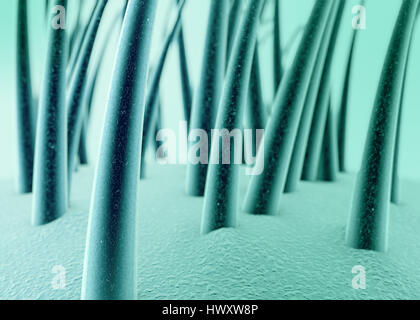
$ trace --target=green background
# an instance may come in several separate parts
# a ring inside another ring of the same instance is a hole
[[[350,95],[349,128],[347,152],[347,167],[352,171],[358,171],[365,140],[367,128],[385,55],[399,8],[402,0],[367,0],[367,30],[360,30],[359,40],[357,44],[355,62]],[[16,79],[15,70],[16,22],[17,0],[0,0],[0,178],[14,178],[16,170],[16,127],[15,123]],[[420,179],[420,148],[418,148],[420,111],[419,94],[420,85],[417,80],[420,73],[420,60],[411,58],[406,89],[404,107],[400,172],[403,177],[411,179]],[[100,29],[99,44],[94,47],[96,57],[103,41],[108,41],[108,49],[105,61],[102,67],[98,90],[96,91],[88,142],[92,161],[96,158],[100,140],[110,78],[111,78],[114,55],[118,44],[118,25],[110,31],[109,25],[122,6],[123,0],[111,0],[105,14],[105,19]],[[184,14],[184,23],[189,63],[194,86],[196,86],[201,67],[201,59],[206,29],[209,0],[188,0]],[[47,41],[47,25],[44,18],[44,0],[29,0],[30,16],[29,24],[30,32],[30,43],[34,93],[38,94],[41,81]],[[161,95],[164,111],[164,127],[177,129],[178,123],[182,118],[182,103],[177,51],[172,49],[165,70],[161,86]],[[284,59],[285,68],[290,63],[300,39],[291,40],[297,29],[304,25],[313,4],[313,0],[282,0],[282,43],[285,48],[290,43],[294,43]],[[352,32],[352,7],[360,2],[351,0],[347,5],[340,32],[332,80],[333,103],[336,111],[339,105],[346,61]],[[262,76],[265,100],[268,105],[273,98],[271,44],[271,5],[266,12],[260,32]],[[168,13],[175,0],[159,0],[159,4],[153,41],[151,64],[155,63],[162,45],[162,38],[174,19],[174,14],[168,19]],[[67,15],[67,29],[72,30],[79,0],[69,0]],[[418,57],[420,53],[420,41],[418,32],[415,33],[412,57]],[[83,18],[86,22],[90,8],[94,3],[90,0],[82,0],[86,3]]]

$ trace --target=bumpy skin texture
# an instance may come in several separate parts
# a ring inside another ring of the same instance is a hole
[[[200,235],[200,215],[203,199],[186,196],[179,182],[185,177],[185,168],[149,167],[155,178],[140,182],[142,208],[138,225],[138,299],[419,299],[420,275],[418,271],[420,256],[418,251],[420,220],[418,197],[420,183],[402,180],[404,206],[391,206],[390,248],[387,254],[349,248],[345,245],[344,233],[354,179],[354,175],[340,175],[337,183],[301,183],[300,192],[283,196],[282,213],[276,216],[258,216],[240,213],[240,225],[234,229],[222,229],[205,236]],[[33,228],[27,222],[31,204],[31,195],[15,195],[12,181],[0,181],[0,251],[2,259],[0,266],[0,299],[80,299],[85,241],[93,171],[82,166],[74,179],[73,204],[68,213],[59,220],[40,228]],[[357,264],[366,268],[366,290],[352,289],[352,269]],[[65,289],[54,290],[51,283],[58,274],[51,271],[54,266],[62,266],[66,269]],[[241,179],[240,192],[242,196],[246,190],[247,179]]]
[[[405,0],[402,4],[394,29],[384,66],[373,110],[360,171],[355,188],[346,235],[348,245],[355,248],[382,251],[386,251],[388,243],[389,213],[392,179],[392,173],[398,118],[400,110],[401,95],[404,81],[404,73],[419,1],[415,0]]]

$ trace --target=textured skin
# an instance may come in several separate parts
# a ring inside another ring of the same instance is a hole
[[[239,215],[239,226],[235,229],[222,229],[205,236],[200,235],[200,213],[203,199],[186,196],[183,190],[184,169],[171,167],[150,167],[152,179],[140,182],[142,208],[139,221],[139,265],[138,298],[143,299],[407,299],[420,299],[420,274],[418,270],[420,256],[418,252],[420,217],[417,201],[420,183],[403,181],[404,193],[403,204],[398,207],[392,205],[389,250],[386,254],[348,248],[344,241],[344,233],[354,180],[352,175],[340,175],[337,183],[302,183],[300,192],[284,196],[280,214],[272,216]],[[73,205],[67,215],[48,225],[34,228],[30,224],[31,195],[20,196],[14,193],[12,182],[6,181],[0,182],[0,299],[79,299],[92,176],[91,170],[83,167],[74,177]],[[352,290],[352,267],[361,264],[367,269],[367,290]],[[54,274],[50,271],[57,264],[66,268],[66,289],[53,291],[51,284]],[[242,179],[240,189],[241,196],[246,192],[246,180]]]

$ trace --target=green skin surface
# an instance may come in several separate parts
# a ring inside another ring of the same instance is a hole
[[[204,236],[200,235],[200,214],[204,199],[187,196],[179,182],[185,179],[186,167],[150,165],[150,172],[154,178],[140,181],[139,202],[141,206],[137,223],[139,236],[137,252],[137,299],[282,299],[420,299],[420,275],[418,271],[420,256],[418,252],[420,217],[418,202],[419,182],[401,179],[404,206],[391,205],[391,221],[389,251],[385,254],[377,252],[353,249],[345,245],[344,234],[355,176],[351,174],[340,174],[336,183],[316,182],[302,182],[299,192],[283,196],[281,213],[275,216],[261,216],[238,213],[238,227],[221,229]],[[17,195],[13,188],[13,180],[0,180],[0,251],[4,260],[0,265],[0,299],[80,299],[86,234],[93,181],[93,167],[81,167],[74,177],[73,204],[62,218],[41,228],[34,228],[28,222],[32,195]],[[366,268],[366,290],[352,289],[352,268],[359,264]],[[66,269],[66,287],[55,291],[50,282],[58,275],[51,270],[58,264]],[[239,192],[240,200],[245,195],[248,179],[241,169]]]
[[[66,51],[66,29],[54,29],[49,23],[49,40],[47,58],[39,105],[35,151],[34,174],[34,191],[32,217],[32,224],[39,225],[49,223],[62,216],[67,211],[67,181],[66,120],[65,95],[66,85],[65,81]],[[52,5],[66,6],[67,0],[56,0]]]
[[[348,245],[354,248],[381,251],[386,251],[388,245],[389,211],[394,153],[404,76],[409,48],[419,2],[418,0],[407,0],[402,3],[399,15],[393,33],[384,65],[370,124],[361,167],[355,189],[347,228],[346,239]]]
[[[333,2],[327,0],[316,2],[295,59],[292,65],[286,73],[280,86],[274,103],[271,116],[266,128],[264,144],[264,155],[260,151],[256,161],[264,161],[264,172],[260,175],[254,176],[251,180],[244,204],[244,211],[254,214],[274,214],[278,211],[280,202],[279,197],[283,191],[287,175],[287,170],[292,153],[294,140],[297,132],[300,117],[304,104],[304,100],[310,81],[312,71],[314,66],[324,30],[327,24],[329,14],[333,6]]]

